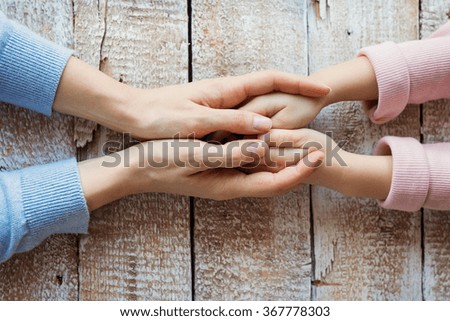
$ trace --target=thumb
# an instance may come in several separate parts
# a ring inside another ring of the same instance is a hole
[[[260,134],[267,133],[272,127],[272,123],[271,119],[252,112],[234,109],[209,109],[208,120],[208,124],[206,125],[211,132],[220,130],[224,130],[232,133],[249,135],[250,134]]]

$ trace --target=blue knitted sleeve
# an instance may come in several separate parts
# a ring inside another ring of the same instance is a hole
[[[49,164],[29,167],[20,170],[0,173],[0,263],[6,260],[16,253],[27,251],[35,247],[50,235],[58,233],[87,233],[89,221],[89,211],[83,194],[79,177],[77,164],[74,158]]]
[[[33,110],[47,115],[51,115],[52,107],[59,81],[69,58],[74,51],[57,45],[42,38],[19,24],[7,19],[4,14],[0,11],[0,101],[6,102]]]
[[[76,159],[71,159],[45,165],[27,167],[21,170],[0,173],[0,264],[16,253],[27,251],[38,245],[51,234],[60,233],[87,233],[89,214],[80,181]],[[9,20],[0,11],[0,101],[15,104],[50,116],[58,84],[63,71],[72,51],[54,44],[38,36],[22,26]]]

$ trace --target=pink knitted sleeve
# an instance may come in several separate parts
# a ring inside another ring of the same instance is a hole
[[[408,103],[421,103],[429,100],[441,98],[450,98],[450,23],[447,23],[426,40],[406,42],[402,44],[386,43],[361,50],[360,55],[365,55],[370,60],[375,71],[379,90],[379,96],[378,101],[364,102],[364,107],[370,118],[376,123],[381,123],[391,120],[401,113]],[[429,144],[423,145],[413,138],[383,137],[376,147],[374,153],[380,155],[393,155],[393,164],[392,183],[388,197],[379,204],[386,208],[408,211],[415,211],[423,207],[441,210],[450,210],[450,143]]]
[[[441,210],[450,210],[450,143],[426,144],[422,145],[416,140],[412,138],[389,137],[389,136],[381,139],[375,149],[375,154],[380,155],[392,155],[393,159],[393,173],[391,186],[389,194],[386,200],[379,202],[382,207],[393,209],[408,211],[416,211],[423,207]]]
[[[360,51],[359,55],[368,57],[375,71],[379,92],[378,101],[372,101],[364,102],[364,108],[373,122],[378,123],[383,123],[393,119],[401,113],[408,103],[418,104],[430,100],[442,98],[450,98],[450,23],[446,23],[428,39],[407,42],[399,44],[389,42],[365,48]]]

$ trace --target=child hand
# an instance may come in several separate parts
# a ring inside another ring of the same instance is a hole
[[[273,129],[296,129],[305,127],[311,122],[324,107],[328,105],[328,95],[320,97],[311,97],[281,93],[272,93],[259,96],[253,98],[239,109],[243,111],[256,113],[271,119]],[[227,131],[218,131],[207,137],[209,141],[224,142],[239,138],[239,136],[234,135]]]
[[[323,186],[337,191],[348,196],[370,197],[382,200],[386,198],[389,193],[392,174],[392,156],[361,155],[347,152],[340,148],[331,137],[311,129],[288,130],[274,129],[262,137],[271,149],[271,166],[264,164],[250,172],[269,171],[276,172],[283,169],[289,162],[293,150],[301,149],[310,151],[302,160],[307,165],[313,163],[307,158],[311,155],[311,149],[316,149],[324,154],[322,163],[311,175],[303,179],[303,183]]]
[[[267,171],[276,173],[285,168],[297,163],[301,158],[308,165],[315,164],[315,167],[322,166],[322,162],[311,161],[309,156],[313,155],[322,154],[321,160],[326,157],[325,151],[331,147],[337,146],[335,142],[327,136],[314,130],[308,129],[291,130],[273,129],[268,133],[257,137],[264,141],[267,150],[264,156],[256,165],[252,163],[243,165],[246,172],[251,173]],[[339,149],[342,153],[342,149]]]
[[[315,118],[322,108],[334,103],[344,101],[356,101],[360,100],[371,101],[377,101],[379,93],[375,73],[369,60],[365,57],[359,57],[355,59],[338,65],[328,67],[317,71],[308,77],[308,79],[320,82],[328,86],[333,89],[328,94],[311,98],[310,95],[289,95],[281,93],[270,93],[267,95],[255,98],[245,105],[242,109],[248,111],[259,113],[262,115],[272,118],[273,128],[293,129],[305,127]]]
[[[273,128],[290,129],[296,129],[306,127],[318,114],[327,104],[327,96],[319,97],[309,97],[298,95],[294,95],[282,93],[272,93],[260,96],[254,98],[244,105],[240,110],[252,112],[271,118]]]

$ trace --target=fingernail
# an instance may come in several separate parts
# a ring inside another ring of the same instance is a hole
[[[272,127],[272,123],[271,119],[261,116],[255,116],[253,119],[253,126],[255,130],[262,131],[269,131]]]

